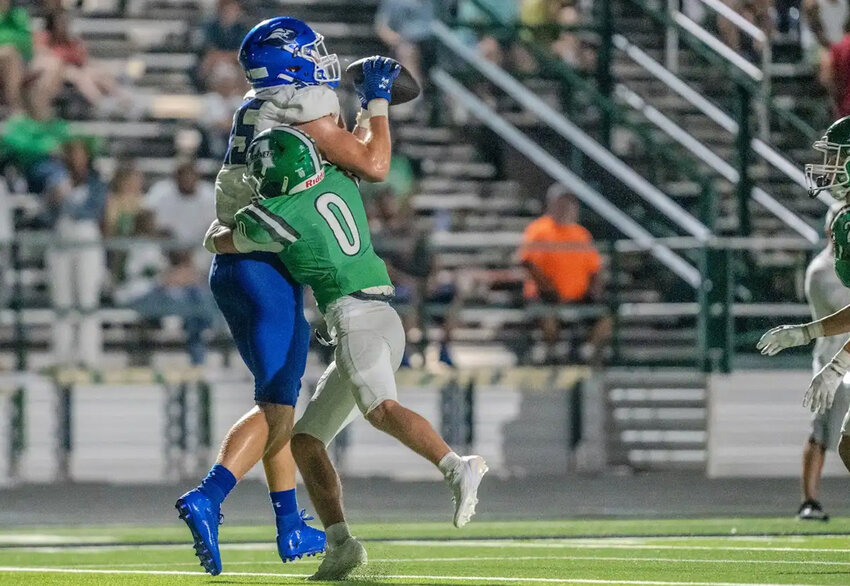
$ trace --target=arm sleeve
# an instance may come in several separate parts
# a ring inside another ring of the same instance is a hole
[[[257,250],[275,252],[281,252],[284,248],[282,243],[274,236],[269,228],[258,220],[256,215],[251,212],[250,205],[238,211],[234,217],[235,226],[233,230],[234,245],[242,252],[256,251]]]
[[[338,97],[332,88],[326,85],[319,85],[297,89],[292,86],[287,86],[281,89],[268,99],[259,112],[257,127],[258,131],[274,126],[283,124],[292,125],[306,123],[330,115],[336,118],[340,112],[340,106]]]

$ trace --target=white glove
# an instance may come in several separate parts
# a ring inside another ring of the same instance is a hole
[[[787,348],[803,345],[809,343],[813,338],[823,337],[823,325],[817,322],[807,324],[787,325],[778,326],[770,330],[763,335],[757,344],[757,348],[764,355],[772,356]]]
[[[809,408],[814,413],[824,414],[827,409],[831,407],[837,390],[850,366],[850,354],[842,348],[831,361],[824,366],[813,378],[803,400],[803,406]]]
[[[214,241],[215,237],[221,230],[227,228],[216,218],[211,224],[206,232],[203,244],[206,250],[214,254],[219,254]]]

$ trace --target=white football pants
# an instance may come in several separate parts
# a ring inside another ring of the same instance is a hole
[[[361,300],[346,296],[330,304],[325,314],[329,334],[336,339],[335,358],[320,379],[315,392],[305,412],[295,425],[293,434],[304,433],[321,440],[326,447],[340,431],[361,413],[365,415],[386,400],[397,400],[397,389],[394,375],[402,360],[405,344],[405,335],[401,320],[395,310],[386,302]]]

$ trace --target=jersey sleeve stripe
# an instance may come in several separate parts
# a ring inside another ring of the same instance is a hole
[[[282,242],[294,243],[301,235],[281,218],[256,205],[252,204],[243,211],[272,234],[278,237],[275,239]]]

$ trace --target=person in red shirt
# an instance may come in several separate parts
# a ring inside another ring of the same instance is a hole
[[[548,189],[546,214],[531,223],[525,230],[519,256],[529,275],[524,288],[524,296],[530,300],[538,299],[553,303],[593,303],[599,299],[601,291],[600,270],[602,266],[602,257],[594,246],[590,232],[578,223],[579,205],[576,199],[565,186],[554,184]],[[606,315],[594,325],[586,342],[579,351],[580,358],[587,360],[600,357],[600,350],[611,334],[611,319]],[[560,328],[556,316],[548,316],[541,324],[545,341],[551,345],[557,342]]]
[[[90,63],[87,50],[82,40],[70,33],[69,14],[63,10],[57,10],[45,16],[45,29],[35,34],[36,59],[33,64],[33,72],[41,80],[41,91],[46,92],[54,98],[61,89],[63,83],[67,82],[74,86],[90,105],[96,106],[100,105],[104,97],[117,94],[119,89],[115,80],[109,73]]]
[[[842,117],[850,115],[850,18],[844,25],[845,33],[841,40],[830,46],[829,50],[822,54],[819,71],[819,80],[827,90],[832,100],[835,117]]]

